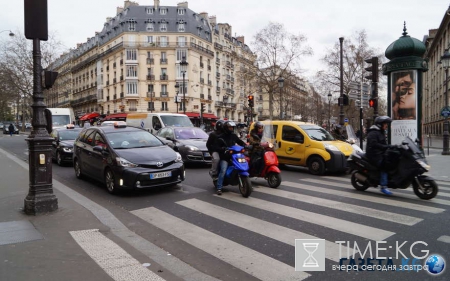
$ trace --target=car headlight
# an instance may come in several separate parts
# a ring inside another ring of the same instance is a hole
[[[200,149],[198,147],[190,145],[185,145],[186,148],[191,151],[197,151]]]
[[[423,168],[427,171],[429,171],[431,167],[431,166],[424,162],[425,161],[420,160],[416,160],[417,163]]]
[[[324,144],[325,148],[333,151],[340,151],[336,146],[328,144]]]
[[[129,161],[125,159],[120,157],[116,157],[116,161],[118,166],[125,167],[138,167],[138,165],[130,162],[131,161]]]
[[[182,162],[183,161],[182,158],[181,154],[177,152],[176,153],[176,157],[177,155],[175,162]]]
[[[69,153],[73,152],[72,151],[72,148],[66,147],[64,147],[62,148],[64,152]]]

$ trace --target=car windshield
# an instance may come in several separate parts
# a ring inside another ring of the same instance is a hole
[[[153,135],[149,132],[142,130],[137,131],[117,132],[116,131],[106,134],[106,136],[111,147],[115,149],[126,149],[133,148],[150,147],[154,147],[163,145],[163,143]]]
[[[60,126],[65,125],[70,123],[70,119],[68,115],[52,115],[52,120],[53,126]]]
[[[75,140],[79,134],[79,132],[82,130],[62,130],[64,131],[59,131],[59,140]]]
[[[169,126],[186,127],[193,127],[193,125],[189,118],[186,116],[179,116],[165,115],[161,115],[161,118],[165,126]]]
[[[308,135],[312,140],[323,141],[331,141],[335,140],[334,138],[329,132],[322,128],[318,126],[314,125],[303,125],[305,126],[300,126]]]
[[[202,130],[198,128],[176,128],[175,130],[174,128],[175,138],[178,139],[208,139],[209,136]]]

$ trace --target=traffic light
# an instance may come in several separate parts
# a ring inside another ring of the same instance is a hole
[[[365,68],[365,70],[369,72],[369,75],[368,75],[364,77],[375,83],[376,82],[378,82],[378,57],[373,57],[369,59],[366,59],[365,61],[366,63],[371,64],[372,64]]]
[[[58,72],[51,71],[47,70],[43,70],[41,78],[42,78],[42,87],[45,89],[49,89],[53,86],[56,79],[58,75]]]
[[[349,105],[349,99],[348,95],[344,94],[342,99],[343,103],[342,105],[346,106]],[[340,107],[341,103],[341,98],[338,98],[338,104]]]
[[[373,99],[369,99],[369,106],[373,108],[376,108],[377,106],[377,99],[371,98]]]
[[[254,97],[255,96],[252,95],[248,96],[248,106],[252,108],[253,106],[254,108]]]
[[[204,113],[205,111],[205,104],[203,103],[201,103],[201,112]]]

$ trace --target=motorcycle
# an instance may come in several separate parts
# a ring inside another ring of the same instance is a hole
[[[260,177],[266,179],[270,188],[276,188],[280,185],[282,180],[280,175],[281,171],[278,167],[278,159],[276,154],[274,151],[274,145],[269,142],[261,142],[260,146],[264,148],[263,157],[255,161],[261,161],[264,166],[261,172],[256,171],[256,167],[253,167],[251,163],[254,161],[248,156],[245,157],[250,166],[250,177]]]
[[[244,147],[237,145],[233,145],[235,146],[228,147],[224,154],[231,154],[229,165],[226,172],[223,183],[223,186],[231,185],[234,186],[239,185],[239,190],[243,197],[248,198],[251,194],[253,189],[251,183],[249,176],[249,166],[243,153]],[[213,179],[214,185],[217,189],[217,179]]]
[[[401,145],[386,151],[385,163],[382,164],[389,170],[388,175],[388,187],[392,189],[406,189],[412,184],[414,192],[419,198],[426,200],[434,198],[438,192],[438,187],[434,179],[426,175],[421,175],[430,169],[423,152],[416,143],[413,142],[411,138],[407,137]],[[370,187],[378,187],[380,176],[379,169],[370,163],[363,152],[354,151],[348,160],[348,162],[352,170],[351,182],[354,188],[360,191],[364,191]]]

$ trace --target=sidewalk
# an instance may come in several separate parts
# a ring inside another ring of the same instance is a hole
[[[27,215],[23,212],[24,200],[28,194],[29,184],[28,164],[12,155],[0,149],[0,258],[0,280],[5,281],[57,281],[64,280],[71,281],[128,280],[132,281],[151,280],[214,280],[204,276],[177,259],[144,239],[128,229],[109,211],[53,179],[53,190],[58,200],[59,209],[51,213],[34,216]],[[167,270],[161,263],[169,265],[173,271]],[[179,278],[183,274],[190,274],[190,278]],[[172,268],[179,268],[178,272]]]

